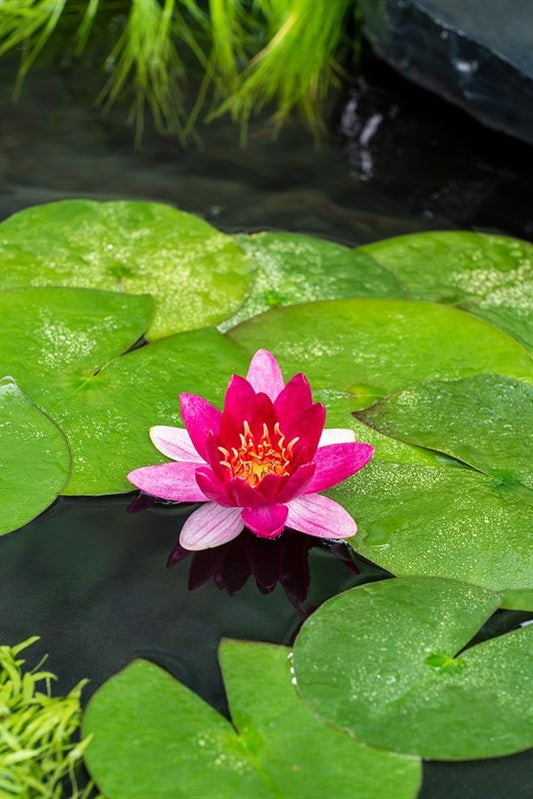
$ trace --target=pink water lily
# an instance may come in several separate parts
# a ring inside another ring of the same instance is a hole
[[[180,394],[181,413],[186,429],[164,426],[152,427],[150,434],[154,446],[175,462],[139,468],[130,473],[127,478],[138,488],[155,497],[173,501],[205,503],[187,519],[180,535],[180,546],[190,550],[200,550],[219,546],[237,537],[245,527],[261,538],[276,538],[287,527],[322,539],[341,539],[353,536],[357,530],[355,521],[341,505],[320,493],[352,475],[368,463],[374,450],[369,444],[356,442],[354,432],[348,429],[324,429],[326,411],[322,404],[313,402],[309,383],[303,374],[298,374],[285,385],[279,365],[273,355],[265,350],[259,350],[252,359],[246,379],[235,374],[229,383],[222,412],[202,397],[192,394]]]

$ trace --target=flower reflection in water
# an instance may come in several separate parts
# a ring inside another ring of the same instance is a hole
[[[343,543],[328,545],[315,538],[292,530],[290,536],[283,536],[273,540],[261,539],[246,530],[241,536],[217,548],[193,552],[185,549],[177,542],[168,559],[168,567],[177,564],[190,557],[188,586],[190,590],[199,589],[212,579],[219,589],[224,589],[233,597],[244,587],[250,577],[254,577],[258,590],[265,595],[272,592],[279,583],[291,604],[301,612],[306,613],[304,606],[310,587],[309,551],[314,547],[327,548],[335,556],[341,560],[352,573],[358,574],[357,567],[350,557],[348,549]]]
[[[216,548],[197,551],[186,550],[178,541],[170,553],[167,562],[168,568],[189,559],[188,589],[192,591],[202,588],[212,579],[217,587],[232,596],[238,594],[252,576],[255,580],[258,590],[265,595],[271,593],[278,584],[282,587],[290,603],[302,614],[307,615],[313,608],[304,606],[310,590],[311,576],[309,562],[309,551],[314,548],[326,550],[335,557],[354,575],[359,574],[359,569],[351,557],[349,547],[344,542],[325,542],[320,539],[295,531],[275,539],[261,539],[246,529],[240,536]],[[164,504],[145,494],[138,494],[127,507],[128,513],[137,513],[152,508],[163,508]]]

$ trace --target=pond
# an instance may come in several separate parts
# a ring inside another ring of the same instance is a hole
[[[8,80],[1,82],[0,101],[4,110],[0,132],[0,219],[33,204],[80,197],[102,200],[143,199],[166,202],[198,215],[230,234],[268,229],[307,233],[353,246],[417,231],[461,228],[502,233],[527,239],[533,238],[533,208],[530,191],[533,169],[528,148],[485,130],[461,113],[407,84],[367,56],[361,76],[331,111],[331,133],[318,148],[298,122],[290,123],[273,142],[257,124],[252,128],[246,148],[237,148],[235,128],[223,120],[202,131],[203,146],[182,151],[175,142],[148,130],[141,150],[134,150],[131,133],[118,116],[98,119],[88,98],[56,73],[37,72],[17,106],[7,105]],[[303,621],[324,601],[353,586],[390,576],[388,572],[340,544],[334,548],[299,535],[266,555],[249,536],[228,552],[228,558],[189,556],[167,565],[191,507],[139,501],[134,493],[111,497],[63,497],[26,527],[0,539],[0,639],[11,644],[39,633],[31,658],[50,652],[49,668],[60,676],[56,691],[65,692],[83,677],[89,677],[85,698],[137,656],[159,664],[224,714],[227,706],[216,651],[222,637],[291,645]],[[421,799],[527,799],[533,783],[533,759],[529,751],[504,758],[451,763],[425,762]],[[499,610],[479,633],[486,638],[515,629],[533,616],[520,610]]]

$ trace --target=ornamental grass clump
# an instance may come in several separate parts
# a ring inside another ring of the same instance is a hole
[[[142,135],[146,109],[150,109],[158,129],[175,134],[185,141],[200,116],[208,119],[228,111],[246,129],[250,116],[270,104],[273,124],[277,128],[294,108],[299,108],[315,131],[321,127],[321,114],[329,89],[337,83],[342,70],[340,65],[347,53],[357,57],[359,17],[355,0],[219,0],[80,0],[0,0],[0,57],[12,52],[20,56],[17,90],[38,57],[74,72],[81,62],[104,75],[98,102],[105,110],[118,101],[129,102],[138,138]]]
[[[66,697],[52,697],[51,686],[56,677],[52,673],[42,670],[42,660],[32,671],[24,668],[25,661],[19,655],[39,638],[33,637],[15,646],[0,645],[0,797],[26,799],[59,799],[64,796],[70,799],[87,799],[93,786],[80,789],[75,775],[90,739],[78,740],[77,735],[81,720],[80,697],[85,681],[78,683]]]

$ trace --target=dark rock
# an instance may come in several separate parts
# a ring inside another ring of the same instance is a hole
[[[360,0],[365,19],[364,30],[376,52],[408,78],[438,93],[457,104],[489,126],[533,144],[533,3],[528,0],[411,0]]]

